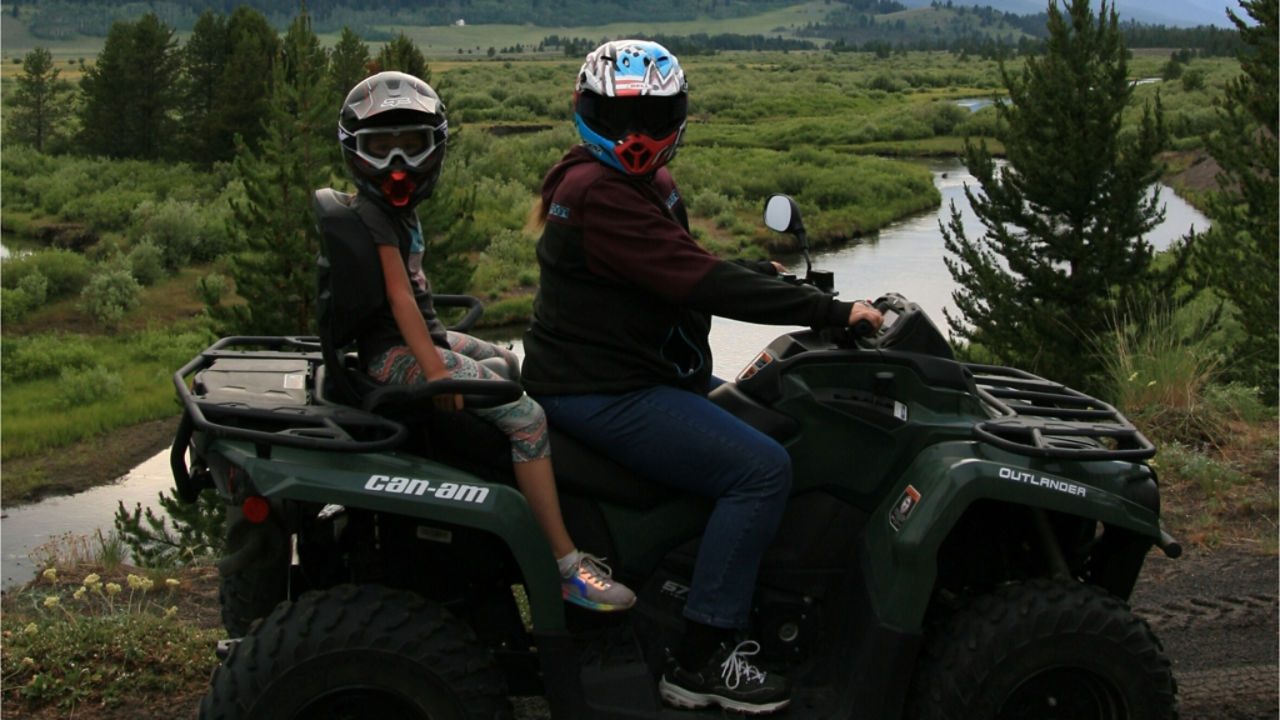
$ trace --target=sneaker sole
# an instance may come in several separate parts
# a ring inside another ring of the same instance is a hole
[[[660,681],[659,688],[661,699],[676,707],[686,709],[697,709],[717,705],[724,709],[749,714],[765,714],[774,712],[788,706],[790,698],[770,703],[750,703],[739,701],[713,694],[696,693],[668,682],[664,676]]]
[[[575,594],[566,589],[562,592],[562,596],[565,601],[590,610],[601,612],[610,612],[626,610],[634,606],[636,599],[633,595],[629,603],[623,604],[611,604],[594,602],[588,599]]]

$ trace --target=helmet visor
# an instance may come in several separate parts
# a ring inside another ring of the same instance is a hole
[[[436,149],[438,142],[442,142],[446,136],[446,123],[441,123],[438,127],[426,124],[365,128],[355,132],[356,152],[364,161],[376,169],[384,169],[397,159],[409,166],[417,166],[426,160]]]
[[[606,98],[591,92],[581,92],[578,99],[578,114],[598,132],[607,137],[621,138],[633,133],[639,133],[655,139],[665,138],[676,132],[687,118],[687,95],[683,93],[671,96],[657,96],[649,95]]]

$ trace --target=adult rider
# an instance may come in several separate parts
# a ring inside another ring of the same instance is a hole
[[[686,129],[688,86],[677,58],[656,42],[622,39],[601,45],[587,56],[576,79],[574,120],[582,140],[547,173],[542,188],[541,220],[545,223],[537,248],[541,277],[532,323],[524,338],[523,384],[557,427],[654,482],[715,498],[702,538],[684,611],[685,629],[658,684],[665,702],[692,709],[712,705],[755,713],[772,712],[788,704],[791,690],[785,678],[759,669],[748,660],[759,644],[737,637],[747,627],[760,560],[777,530],[791,486],[791,461],[784,447],[706,399],[713,380],[709,332],[711,315],[767,324],[839,327],[866,320],[877,329],[883,318],[869,304],[842,302],[816,288],[782,282],[772,262],[724,261],[699,246],[690,233],[683,198],[666,165],[675,154]]]

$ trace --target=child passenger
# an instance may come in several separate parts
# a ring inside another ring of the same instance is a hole
[[[340,112],[338,134],[343,158],[358,192],[348,202],[370,231],[376,247],[385,283],[385,303],[357,338],[360,359],[373,379],[385,384],[411,384],[446,378],[495,380],[499,376],[476,361],[501,356],[512,366],[517,366],[513,352],[443,326],[433,307],[430,285],[421,271],[422,229],[414,207],[430,195],[440,175],[447,144],[446,109],[435,91],[419,78],[398,71],[380,72],[358,83],[346,96]],[[525,394],[517,401],[497,407],[467,409],[499,427],[510,439],[515,478],[550,544],[560,570],[564,599],[597,611],[625,610],[635,604],[634,592],[611,578],[611,569],[597,557],[577,550],[563,523],[553,475],[545,414],[540,406]],[[433,399],[439,410],[454,411],[464,407],[461,395],[438,395]]]

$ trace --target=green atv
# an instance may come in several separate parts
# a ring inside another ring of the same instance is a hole
[[[357,370],[343,332],[359,320],[343,287],[372,271],[350,219],[321,193],[315,204],[323,239],[319,337],[224,337],[180,369],[173,378],[186,411],[170,456],[178,492],[188,502],[211,486],[228,505],[226,556],[219,562],[223,619],[230,636],[199,711],[202,719],[403,718],[417,720],[511,718],[513,697],[544,696],[555,720],[671,719],[721,716],[720,711],[682,711],[663,706],[655,686],[665,651],[682,630],[681,611],[710,502],[643,480],[553,429],[554,460],[566,523],[580,545],[603,555],[640,599],[628,613],[590,613],[564,603],[550,548],[511,476],[507,439],[469,413],[434,413],[430,395],[463,392],[470,404],[507,402],[521,392],[514,372],[509,381],[439,381],[416,389],[374,386]],[[1152,545],[1175,557],[1179,545],[1162,530],[1153,446],[1113,406],[1020,369],[957,362],[940,332],[916,304],[892,293],[875,301],[886,321],[877,333],[796,331],[775,338],[735,379],[712,392],[712,400],[783,443],[794,460],[794,487],[784,520],[758,576],[750,635],[762,644],[757,664],[787,675],[795,691],[781,718],[1171,720],[1177,717],[1176,684],[1158,639],[1125,604]],[[790,197],[772,197],[765,224],[804,237]],[[459,330],[479,316],[479,301],[454,295],[437,301],[470,306]],[[832,277],[810,269],[801,281],[831,289]]]

